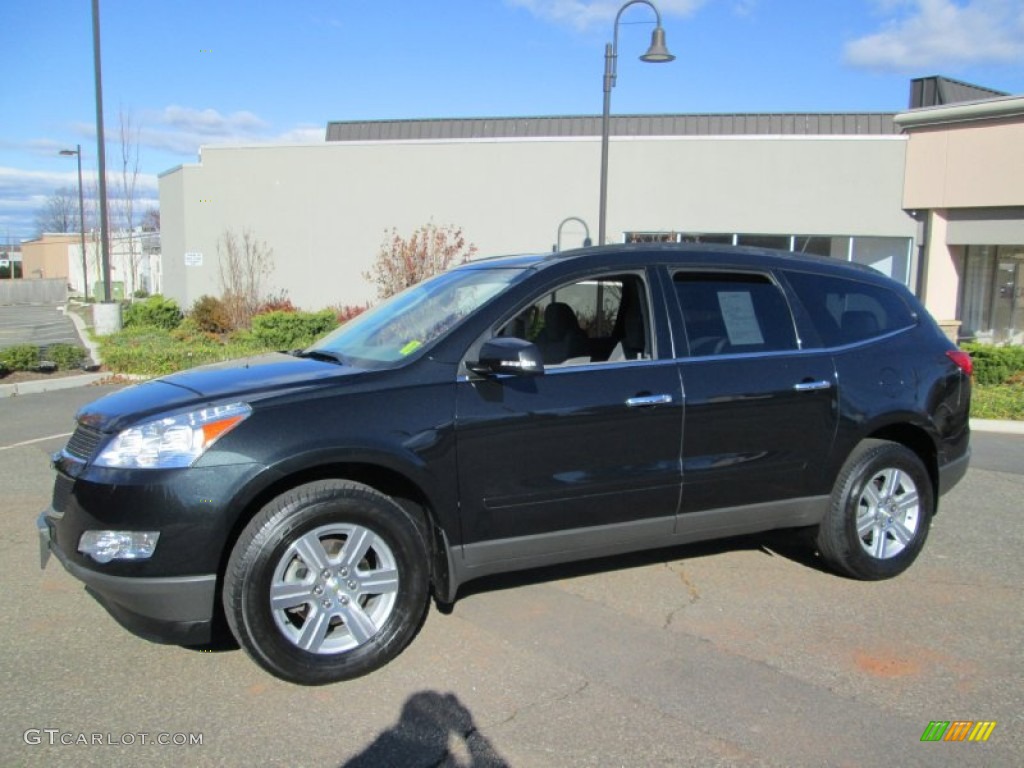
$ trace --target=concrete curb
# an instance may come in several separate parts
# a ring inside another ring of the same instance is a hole
[[[970,426],[973,431],[1018,435],[1024,436],[1024,421],[1005,421],[978,419],[970,419]]]
[[[96,342],[92,340],[86,325],[76,312],[68,310],[66,303],[63,308],[63,313],[66,317],[70,318],[82,343],[88,350],[93,363],[98,366],[102,364],[100,353],[99,346]]]
[[[60,377],[49,379],[41,379],[13,384],[0,385],[0,398],[39,393],[56,390],[73,388],[91,385],[101,380],[112,377],[110,373],[97,373],[72,376]]]

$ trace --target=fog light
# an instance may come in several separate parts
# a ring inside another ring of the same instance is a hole
[[[78,547],[79,552],[89,556],[100,563],[107,563],[115,559],[132,560],[148,559],[153,555],[159,536],[159,532],[121,531],[87,531],[82,534]]]

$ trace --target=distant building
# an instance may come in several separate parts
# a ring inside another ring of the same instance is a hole
[[[22,257],[20,245],[9,244],[9,245],[0,246],[0,279],[19,278],[22,276]]]
[[[86,233],[85,244],[88,287],[84,283],[81,238],[80,234],[48,233],[22,244],[24,275],[25,279],[61,277],[67,280],[70,290],[83,296],[102,298],[103,294],[99,232]],[[110,234],[111,289],[113,298],[131,297],[135,292],[159,293],[162,288],[162,275],[159,232],[119,231]]]
[[[932,76],[911,81],[911,109],[903,113],[623,115],[612,117],[608,207],[608,242],[677,240],[738,243],[812,252],[871,265],[913,288],[941,322],[962,323],[966,335],[997,341],[1024,335],[1024,272],[1024,98]],[[595,116],[336,122],[328,123],[325,143],[313,145],[203,147],[200,162],[172,169],[160,177],[165,292],[187,307],[203,294],[219,294],[219,249],[224,232],[248,230],[274,250],[276,268],[268,287],[306,308],[361,303],[373,297],[373,287],[364,277],[389,229],[408,234],[426,222],[458,225],[482,255],[549,251],[567,217],[584,218],[596,243],[601,119]],[[581,244],[584,228],[572,221],[562,231],[562,248]]]

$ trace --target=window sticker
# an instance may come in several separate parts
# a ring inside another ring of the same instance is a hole
[[[731,345],[745,345],[764,344],[764,339],[755,312],[750,292],[736,291],[719,291],[718,296],[718,301]]]

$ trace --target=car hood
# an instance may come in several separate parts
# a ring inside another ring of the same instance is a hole
[[[245,358],[191,369],[130,387],[108,395],[82,408],[77,417],[80,423],[105,432],[117,431],[152,415],[216,401],[259,399],[282,391],[322,387],[366,373],[364,369],[306,358],[298,358],[282,353],[274,353],[255,357]]]

